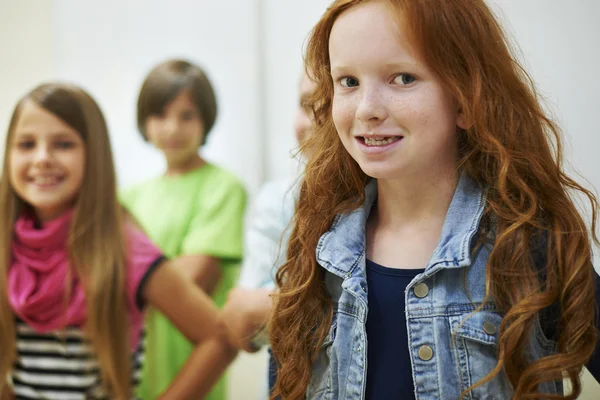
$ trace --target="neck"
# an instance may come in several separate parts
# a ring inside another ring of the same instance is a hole
[[[61,217],[69,212],[71,206],[67,207],[63,206],[64,207],[58,207],[54,209],[34,209],[33,214],[35,217],[35,222],[36,228],[41,229],[50,222],[57,219]]]
[[[378,180],[378,189],[377,208],[374,217],[378,226],[395,230],[408,224],[429,223],[443,224],[448,209],[458,182],[458,171],[451,169],[442,172],[438,171],[427,173],[427,176],[409,176],[394,180]]]
[[[188,159],[181,161],[167,161],[167,170],[165,174],[167,176],[175,176],[182,175],[186,173],[201,167],[207,162],[198,155],[199,154],[195,154]]]

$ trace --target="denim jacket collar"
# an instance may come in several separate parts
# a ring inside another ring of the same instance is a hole
[[[485,191],[472,179],[466,173],[462,173],[446,216],[439,241],[425,270],[425,275],[429,276],[443,268],[457,268],[471,265],[470,253],[472,240],[476,233],[485,207]],[[364,268],[364,262],[360,263],[365,253],[366,241],[366,222],[373,204],[377,196],[377,180],[371,180],[365,187],[366,198],[363,204],[357,209],[348,213],[337,215],[329,231],[322,235],[317,245],[316,256],[320,265],[333,274],[344,278],[351,277],[357,268]]]

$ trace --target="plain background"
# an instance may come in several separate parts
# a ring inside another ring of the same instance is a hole
[[[143,142],[135,126],[135,102],[144,76],[154,64],[170,57],[183,57],[200,64],[206,69],[216,88],[220,107],[219,119],[203,152],[207,158],[229,169],[241,178],[252,196],[265,180],[283,177],[296,172],[292,124],[297,102],[297,84],[302,64],[302,48],[310,29],[328,5],[328,0],[235,0],[219,1],[197,0],[107,0],[100,2],[69,0],[0,0],[0,130],[4,135],[13,106],[18,98],[41,81],[57,79],[71,81],[84,87],[98,100],[109,122],[120,185],[127,185],[161,173],[165,165],[159,154]],[[565,131],[566,155],[570,168],[592,187],[600,188],[600,169],[597,164],[600,140],[597,118],[600,111],[600,26],[595,19],[600,13],[600,0],[494,0],[492,5],[518,44],[523,62],[537,83],[542,97]],[[233,368],[231,399],[249,400],[258,398],[264,386],[265,352],[258,355],[240,357]],[[598,398],[600,392],[596,383],[589,383],[584,398]]]

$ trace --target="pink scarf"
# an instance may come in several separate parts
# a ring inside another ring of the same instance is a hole
[[[10,303],[16,315],[38,332],[47,332],[69,326],[81,327],[86,320],[87,312],[84,292],[82,286],[73,274],[71,282],[67,282],[69,267],[69,260],[67,248],[67,239],[72,212],[68,212],[58,218],[49,222],[41,229],[36,229],[34,220],[31,215],[24,215],[16,221],[12,251],[12,262],[9,273],[8,290]],[[71,285],[71,294],[68,304],[65,303],[65,292],[67,283]]]

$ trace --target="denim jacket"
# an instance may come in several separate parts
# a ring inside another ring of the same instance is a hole
[[[473,253],[475,238],[485,206],[485,191],[466,174],[462,174],[445,219],[439,242],[423,273],[416,276],[405,290],[406,315],[412,373],[416,400],[457,400],[462,392],[485,377],[497,365],[496,346],[499,327],[503,317],[496,309],[493,300],[489,297],[481,311],[473,312],[485,299],[486,264],[490,253],[490,246],[481,246]],[[368,311],[367,283],[365,264],[365,224],[376,195],[376,182],[372,181],[366,187],[366,200],[360,208],[349,213],[337,216],[330,230],[321,236],[316,250],[317,262],[326,270],[325,284],[333,303],[334,314],[330,330],[313,367],[312,379],[307,392],[307,399],[365,399],[368,345],[366,335],[366,323]],[[501,373],[488,382],[470,391],[465,399],[511,399],[513,390],[505,375]],[[538,320],[531,335],[527,355],[533,360],[554,353],[557,345],[545,337]],[[542,384],[540,391],[555,394],[562,393],[562,382]]]

